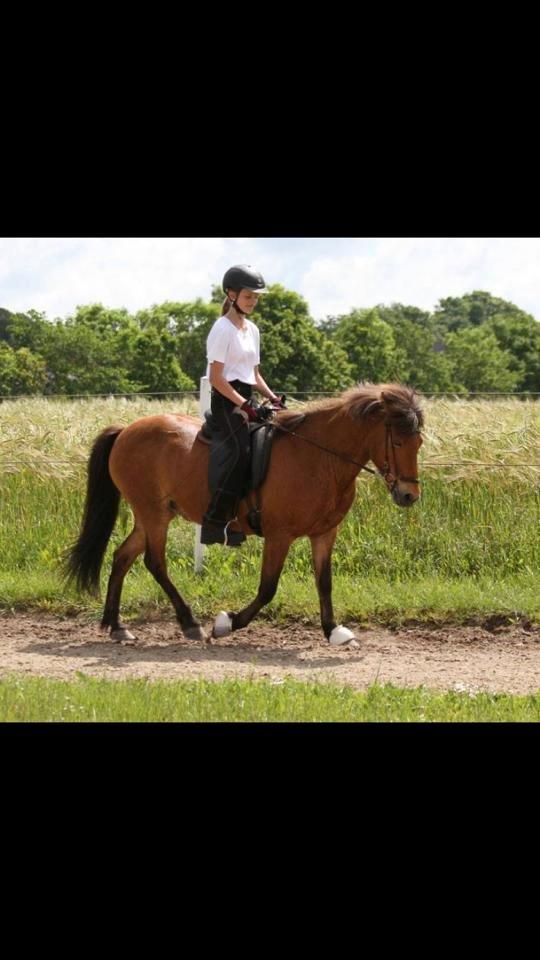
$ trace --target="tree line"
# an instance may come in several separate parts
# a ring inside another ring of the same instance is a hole
[[[352,309],[347,313],[328,317],[318,325],[310,315],[308,304],[300,295],[275,283],[260,300],[253,318],[261,330],[263,376],[277,390],[287,393],[337,392],[359,381],[385,382],[399,380],[426,392],[540,392],[540,322],[511,303],[483,291],[441,299],[432,312],[397,303]],[[98,303],[80,307],[70,316],[52,321],[35,309],[20,314],[0,307],[0,396],[109,393],[170,392],[197,390],[206,366],[206,337],[221,312],[222,292],[216,285],[209,301],[166,302],[132,314],[124,309],[110,309]]]

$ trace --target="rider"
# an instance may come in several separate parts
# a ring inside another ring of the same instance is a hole
[[[259,371],[259,329],[248,317],[256,307],[260,293],[267,293],[263,276],[249,265],[236,265],[227,270],[223,279],[223,289],[226,295],[222,308],[222,316],[213,324],[207,339],[208,376],[211,384],[211,409],[214,422],[219,432],[212,442],[210,453],[209,475],[212,480],[213,495],[203,519],[200,541],[205,544],[219,543],[229,546],[239,546],[245,539],[245,534],[239,529],[230,529],[231,520],[236,520],[239,502],[246,492],[245,485],[249,459],[249,422],[266,419],[259,405],[251,399],[253,387],[270,400],[274,409],[282,409],[285,403],[268,386]]]

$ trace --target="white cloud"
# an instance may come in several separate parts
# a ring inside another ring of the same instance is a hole
[[[314,317],[318,319],[329,314],[343,313],[354,307],[365,307],[380,303],[388,304],[395,301],[431,310],[441,297],[458,296],[480,289],[509,300],[540,318],[540,238],[386,238],[375,240],[372,254],[317,257],[299,281],[299,292],[307,299]]]
[[[46,311],[49,317],[67,315],[79,304],[101,302],[110,307],[125,307],[132,311],[166,300],[187,300],[200,296],[209,299],[212,284],[219,282],[229,264],[244,259],[244,252],[250,245],[249,238],[9,238],[0,240],[0,304],[14,311],[32,308]]]
[[[226,269],[234,263],[250,263],[260,270],[268,283],[280,282],[304,296],[315,319],[356,308],[397,301],[430,310],[441,297],[462,295],[478,288],[516,303],[540,319],[540,238],[93,238],[0,238],[0,305],[11,310],[43,309],[50,318],[71,314],[78,304],[98,302],[135,311],[166,300],[209,299],[212,284],[219,283]]]

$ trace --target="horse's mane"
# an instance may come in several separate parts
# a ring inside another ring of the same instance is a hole
[[[383,418],[401,434],[411,434],[420,431],[424,424],[424,417],[418,394],[411,388],[399,383],[383,384],[375,384],[364,382],[345,391],[337,397],[313,401],[306,404],[303,410],[307,418],[319,412],[328,412],[332,420],[334,416],[345,415],[354,419]],[[297,415],[298,410],[280,413],[280,422],[284,422],[288,417]]]

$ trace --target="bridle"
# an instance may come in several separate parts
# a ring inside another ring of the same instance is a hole
[[[395,487],[398,482],[404,482],[420,484],[420,479],[416,477],[412,477],[400,476],[397,472],[397,461],[395,452],[395,448],[401,446],[401,443],[396,444],[393,439],[392,430],[390,425],[387,420],[385,423],[386,430],[385,449],[386,458],[382,470],[378,471],[385,481],[389,489],[390,493],[393,493]],[[394,464],[394,472],[391,472],[389,452],[392,448]],[[419,434],[421,431],[413,431],[414,434]]]

